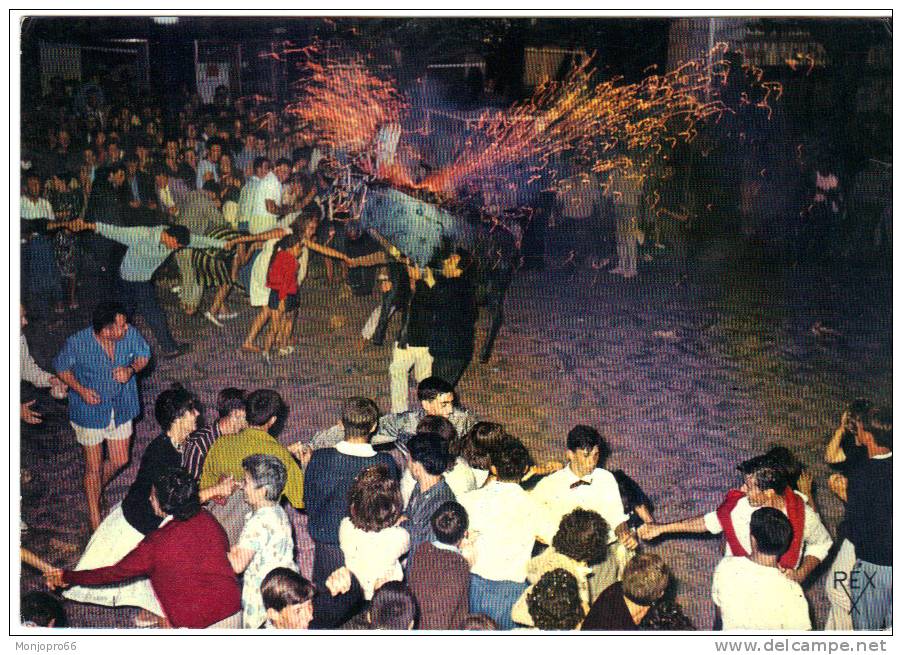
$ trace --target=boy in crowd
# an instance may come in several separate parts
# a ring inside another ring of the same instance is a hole
[[[446,501],[431,516],[430,525],[435,538],[420,545],[413,553],[408,569],[408,584],[420,608],[419,630],[459,630],[468,615],[469,601],[469,565],[459,549],[468,529],[468,517],[463,507],[458,502]]]
[[[750,523],[751,553],[746,557],[724,557],[715,569],[712,588],[712,598],[719,610],[724,630],[811,630],[811,625],[807,600],[799,583],[784,575],[780,570],[779,559],[789,547],[793,539],[793,528],[788,518],[776,508],[763,507],[752,512]]]

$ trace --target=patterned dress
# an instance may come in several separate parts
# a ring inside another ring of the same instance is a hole
[[[282,567],[298,570],[294,560],[294,547],[291,525],[286,513],[278,504],[261,508],[247,515],[247,519],[237,545],[239,549],[254,551],[254,556],[243,574],[244,578],[242,594],[243,624],[244,628],[257,628],[265,621],[266,614],[260,590],[263,579],[273,568]]]

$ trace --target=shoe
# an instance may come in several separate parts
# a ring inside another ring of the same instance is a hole
[[[170,291],[175,294],[181,293],[180,292],[181,289],[179,285],[176,285],[172,287],[171,286]]]
[[[230,320],[238,317],[239,313],[237,312],[230,312],[226,313],[221,312],[216,316],[220,320]]]
[[[213,324],[218,327],[224,327],[224,324],[220,320],[208,311],[204,313],[204,317]]]
[[[190,351],[192,345],[187,343],[177,344],[177,345],[175,350],[168,352],[162,353],[161,357],[168,360],[176,358]]]
[[[281,356],[288,356],[294,353],[294,348],[291,346],[287,346],[285,347],[279,348],[278,353]]]

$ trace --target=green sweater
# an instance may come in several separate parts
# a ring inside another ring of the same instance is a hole
[[[283,494],[296,509],[304,509],[303,494],[304,481],[302,470],[290,452],[273,437],[264,431],[253,427],[249,427],[235,435],[221,436],[214,442],[206,456],[200,480],[200,489],[204,490],[218,483],[221,477],[229,475],[240,481],[244,479],[244,471],[241,464],[245,457],[256,454],[273,455],[282,461],[287,471],[287,479]]]

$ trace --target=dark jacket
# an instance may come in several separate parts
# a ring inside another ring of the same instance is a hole
[[[439,276],[429,299],[433,311],[429,342],[430,354],[435,357],[470,360],[474,351],[475,327],[477,315],[474,287],[466,277],[447,278]]]

